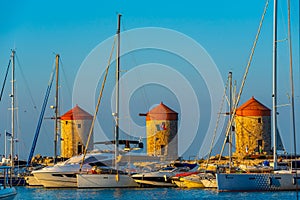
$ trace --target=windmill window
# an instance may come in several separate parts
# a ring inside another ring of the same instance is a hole
[[[156,130],[159,131],[160,131],[160,125],[158,124],[154,125],[156,126]]]
[[[235,126],[232,126],[231,128],[234,133],[235,130]]]
[[[81,124],[78,124],[77,127],[80,128],[81,128]]]
[[[261,123],[261,118],[258,118],[258,123]]]
[[[68,121],[66,121],[65,124],[68,124]]]

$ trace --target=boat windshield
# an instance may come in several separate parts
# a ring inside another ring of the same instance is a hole
[[[84,165],[85,164],[98,161],[101,160],[107,159],[109,157],[106,155],[102,155],[94,154],[96,155],[92,155],[86,156],[86,157],[84,161]],[[64,165],[69,164],[80,164],[82,161],[82,156],[76,156],[71,158],[66,161],[65,161]]]
[[[176,169],[177,168],[171,167],[166,167],[159,170],[162,171],[172,171]]]

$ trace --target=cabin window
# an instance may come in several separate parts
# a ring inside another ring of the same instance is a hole
[[[76,125],[79,127],[77,128],[81,128],[81,124]]]
[[[261,118],[258,118],[258,123],[261,123]]]

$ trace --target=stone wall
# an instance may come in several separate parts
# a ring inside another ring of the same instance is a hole
[[[271,120],[270,116],[235,116],[235,129],[236,133],[235,137],[236,143],[235,142],[236,152],[236,156],[243,157],[247,155],[260,153],[269,154],[271,153]]]
[[[89,131],[91,125],[91,121],[89,120],[61,120],[61,139],[62,137],[61,144],[61,157],[68,158],[83,153]],[[93,148],[93,134],[91,137],[90,144],[88,150],[92,150]]]
[[[147,121],[146,121],[147,143],[147,155],[152,156],[160,156],[164,157],[165,160],[174,160],[178,158],[178,138],[177,133],[178,125],[177,121],[171,120],[173,121],[165,120],[149,120]]]

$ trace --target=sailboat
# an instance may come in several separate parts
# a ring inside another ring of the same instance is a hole
[[[118,14],[117,43],[117,50],[116,57],[117,55],[116,66],[116,107],[115,113],[112,114],[115,118],[115,159],[115,168],[107,167],[108,166],[96,167],[89,173],[81,173],[77,174],[77,188],[105,188],[138,187],[138,185],[130,175],[118,169],[118,164],[117,160],[119,153],[119,94],[119,90],[120,56],[120,26],[121,16],[122,15]],[[100,102],[101,92],[98,99],[98,103],[94,117],[94,121],[97,113]],[[88,139],[86,149],[88,144],[89,140],[90,139]],[[91,129],[92,131],[92,126]]]
[[[46,108],[52,85],[54,78],[53,73],[54,75],[54,71],[53,71],[50,76],[50,80],[49,80],[44,100],[36,129],[31,149],[28,157],[27,166],[26,164],[27,170],[28,168],[29,173],[26,177],[25,175],[26,184],[32,186],[41,186],[42,184],[38,181],[36,177],[34,177],[32,173],[32,169],[29,170],[29,169],[32,164],[32,160],[35,149],[42,124]],[[56,139],[57,132],[58,116],[57,118],[58,110],[58,84],[58,80],[59,60],[59,54],[57,54],[56,57],[55,61],[56,65],[55,64],[56,84],[56,89],[55,106],[54,106],[56,110],[55,111],[55,137]],[[56,144],[55,142],[54,155],[54,160],[56,160]],[[37,170],[41,168],[41,166],[39,166],[34,169]]]
[[[13,199],[17,193],[15,188],[12,186],[13,182],[12,178],[12,171],[14,167],[14,162],[12,157],[11,159],[11,166],[1,166],[0,169],[2,171],[3,177],[3,184],[0,184],[0,198],[9,198]],[[15,74],[14,72],[15,68],[15,52],[16,51],[12,50],[11,58],[12,68],[12,95],[11,93],[12,101],[12,124],[11,143],[11,155],[14,155],[14,107],[15,101],[14,96],[15,88],[14,84]]]
[[[79,173],[79,169],[81,168],[83,173],[92,170],[93,166],[98,165],[103,165],[111,163],[113,157],[111,153],[104,152],[98,151],[92,151],[87,154],[83,160],[83,155],[74,156],[64,162],[57,163],[57,141],[58,133],[57,135],[58,127],[58,88],[58,76],[59,60],[59,56],[57,53],[55,62],[56,64],[55,70],[56,78],[56,90],[55,107],[55,116],[54,147],[54,166],[45,167],[41,169],[33,170],[30,175],[26,177],[27,184],[36,186],[41,185],[47,188],[72,188],[77,186],[76,174]],[[45,110],[50,91],[54,76],[51,73],[51,75],[43,105],[42,110],[39,121],[37,127],[36,132],[30,154],[28,160],[28,165],[30,165],[31,161],[34,151],[38,136]]]
[[[174,181],[179,187],[194,188],[217,188],[216,178],[215,175],[217,168],[218,167],[214,164],[210,166],[209,165],[209,161],[213,146],[214,142],[214,138],[212,141],[210,150],[208,154],[208,157],[206,161],[206,165],[204,169],[199,168],[196,172],[185,173],[181,175],[176,175],[180,177],[173,177]],[[218,121],[221,115],[223,108],[223,104],[225,100],[227,88],[228,84],[229,86],[229,110],[228,115],[231,117],[231,113],[232,97],[232,72],[230,71],[228,75],[228,78],[224,92],[220,109],[220,111],[218,114]],[[231,168],[231,134],[226,138],[229,142],[229,168]],[[218,126],[218,123],[217,123],[215,128],[214,135],[216,134]],[[208,168],[214,168],[212,169],[208,170],[210,169]],[[230,120],[231,118],[229,118],[229,122]]]
[[[272,114],[273,126],[273,146],[274,144],[273,154],[274,170],[268,173],[239,173],[241,174],[233,173],[217,173],[216,177],[217,179],[218,191],[275,191],[294,190],[298,190],[298,186],[300,183],[300,177],[298,177],[300,163],[297,159],[292,161],[289,169],[282,170],[278,169],[277,162],[277,115],[277,86],[277,45],[277,0],[274,0],[273,33],[273,96],[272,94],[273,102],[273,110]],[[293,112],[293,84],[291,80],[292,96],[292,102],[291,106]],[[292,81],[292,75],[291,78]]]

